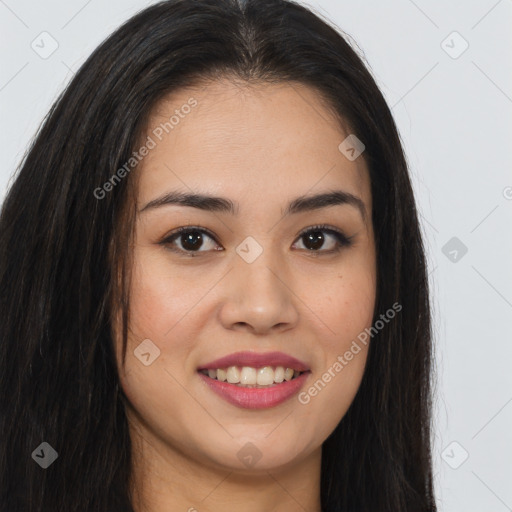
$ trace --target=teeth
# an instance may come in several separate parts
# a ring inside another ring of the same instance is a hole
[[[258,370],[257,375],[257,384],[260,385],[270,385],[274,383],[274,371],[272,367],[263,367]]]
[[[243,367],[241,371],[240,378],[240,384],[245,385],[255,385],[257,382],[257,373],[256,369],[249,367]]]
[[[290,368],[286,368],[285,372],[284,373],[284,378],[286,381],[290,381],[292,379],[294,372],[294,370]]]
[[[284,381],[289,381],[299,376],[302,373],[291,368],[286,368],[279,366],[275,368],[268,366],[260,368],[231,366],[227,368],[219,369],[202,370],[202,372],[211,378],[245,387],[251,387],[270,386],[276,383],[281,383]]]
[[[236,366],[232,366],[227,369],[227,382],[230,383],[235,384],[240,382],[240,372],[239,370]]]
[[[276,383],[280,383],[283,382],[285,373],[285,369],[281,366],[278,366],[275,371],[274,376],[274,380]]]

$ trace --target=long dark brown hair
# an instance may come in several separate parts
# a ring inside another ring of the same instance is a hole
[[[336,27],[296,2],[281,0],[171,0],[150,6],[126,22],[93,52],[52,107],[23,160],[2,206],[0,225],[0,508],[4,512],[129,512],[134,510],[130,500],[131,444],[115,360],[112,331],[112,305],[121,309],[125,350],[128,319],[129,240],[134,218],[130,215],[135,169],[100,200],[92,193],[128,161],[140,138],[152,107],[172,90],[224,77],[245,82],[301,83],[313,87],[338,117],[366,146],[363,157],[370,173],[378,273],[375,321],[396,302],[403,310],[372,340],[361,386],[348,412],[322,447],[321,500],[324,512],[434,512],[431,453],[431,383],[432,335],[425,253],[405,156],[391,112],[365,64]],[[31,454],[44,441],[58,451],[58,459],[45,470],[35,463]]]

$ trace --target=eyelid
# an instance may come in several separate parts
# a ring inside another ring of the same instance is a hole
[[[333,234],[341,235],[348,240],[353,237],[347,237],[342,230],[333,226],[325,224],[319,224],[315,225],[309,226],[300,231],[297,237],[303,236],[306,233],[313,231],[324,231]]]
[[[172,237],[180,234],[184,232],[194,231],[198,231],[206,233],[210,237],[217,243],[219,243],[214,233],[207,228],[197,225],[185,225],[187,226],[182,226],[170,232],[165,236],[163,241],[167,240]]]

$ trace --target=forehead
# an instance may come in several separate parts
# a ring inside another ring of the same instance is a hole
[[[283,197],[293,197],[320,189],[339,188],[358,196],[371,208],[371,202],[368,172],[362,156],[351,162],[340,150],[339,146],[349,134],[323,102],[316,90],[298,83],[263,84],[247,86],[224,80],[200,87],[177,90],[160,101],[151,112],[145,136],[151,138],[153,147],[143,159],[139,179],[139,205],[164,192],[179,189],[185,192],[215,193],[234,198],[256,198],[283,203]]]

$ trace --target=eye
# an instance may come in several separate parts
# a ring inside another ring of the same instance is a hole
[[[210,245],[210,249],[215,246],[216,242],[212,234],[204,228],[194,226],[190,227],[181,227],[172,232],[163,240],[160,243],[170,250],[174,252],[185,254],[193,257],[195,252],[209,252],[208,244],[206,244],[206,250],[200,250],[205,244],[205,240],[209,239],[215,243]],[[180,242],[181,248],[172,247],[175,242]],[[223,250],[221,249],[212,249],[215,250]]]
[[[198,226],[187,226],[178,228],[164,238],[160,243],[169,250],[186,256],[195,257],[194,253],[207,252],[211,250],[219,251],[224,250],[216,241],[214,235],[206,229]],[[335,253],[339,251],[343,248],[352,245],[352,237],[346,237],[342,232],[335,228],[324,225],[318,225],[307,228],[300,233],[298,240],[302,240],[306,251],[312,254],[319,253]],[[319,251],[329,239],[328,249]],[[181,247],[176,247],[177,242]],[[210,240],[209,247],[207,241]]]
[[[299,236],[299,240],[302,240],[306,250],[311,253],[335,253],[339,251],[343,248],[352,245],[352,237],[346,237],[340,230],[324,225],[318,225],[307,228]],[[317,250],[322,247],[329,240],[329,236],[331,241],[328,245],[330,248],[321,251]]]

